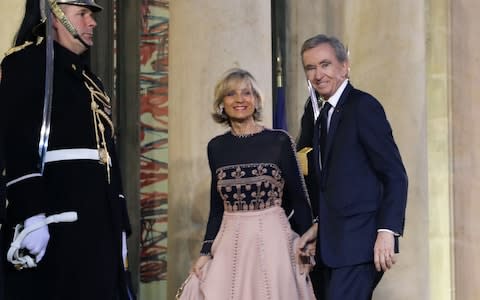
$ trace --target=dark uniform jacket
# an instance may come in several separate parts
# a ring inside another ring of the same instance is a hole
[[[4,143],[2,138],[1,137],[1,131],[2,129],[0,127],[0,224],[2,224],[4,220],[5,216],[6,197],[5,192],[6,194],[5,187],[5,178],[3,174],[4,168],[4,161],[3,157],[4,157],[3,151],[3,147]],[[2,117],[1,114],[0,117]]]
[[[89,69],[86,55],[76,55],[58,44],[54,45],[55,53],[53,97],[48,151],[67,150],[73,157],[52,156],[41,174],[38,146],[43,113],[45,74],[45,44],[31,45],[4,58],[2,65],[2,79],[0,85],[0,105],[5,114],[5,154],[8,207],[6,223],[2,228],[3,236],[7,244],[11,242],[14,226],[32,216],[42,213],[50,215],[68,211],[76,211],[79,219],[73,223],[49,224],[50,239],[45,256],[36,269],[16,271],[10,263],[5,262],[7,295],[6,299],[117,299],[119,291],[123,292],[123,268],[121,251],[122,241],[122,231],[130,231],[125,199],[122,193],[120,174],[116,157],[110,101],[105,95],[101,82]],[[74,157],[78,149],[88,149],[89,153],[105,146],[110,156],[108,165],[96,159]],[[91,106],[99,109],[94,111]]]

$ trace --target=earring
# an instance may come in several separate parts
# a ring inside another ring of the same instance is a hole
[[[218,108],[217,113],[221,115],[223,114],[224,110],[224,106],[222,105],[221,104]]]

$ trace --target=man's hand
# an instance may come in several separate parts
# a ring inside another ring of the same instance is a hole
[[[31,254],[35,256],[36,263],[40,262],[44,255],[45,254],[48,243],[50,237],[48,227],[46,224],[38,229],[27,234],[21,243],[20,247],[27,249]],[[39,222],[45,221],[46,218],[44,214],[40,214],[29,218],[25,220],[24,225],[24,229]]]
[[[385,272],[391,268],[396,262],[395,254],[394,249],[394,234],[390,232],[386,231],[381,231],[377,233],[377,237],[374,248],[374,263],[377,271],[381,271]]]

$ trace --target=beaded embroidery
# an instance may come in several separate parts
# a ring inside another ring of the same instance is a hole
[[[224,202],[224,209],[229,212],[242,211],[262,210],[274,206],[281,206],[283,193],[284,181],[281,175],[281,171],[277,165],[270,163],[254,163],[240,165],[226,166],[218,169],[216,173],[218,181],[217,184],[217,189]]]
[[[238,134],[233,132],[232,130],[230,131],[233,136],[240,138],[247,138],[255,135],[264,131],[265,128],[263,126],[258,129],[260,130],[251,133],[243,134]]]

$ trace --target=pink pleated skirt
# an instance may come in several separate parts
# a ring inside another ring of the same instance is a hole
[[[300,274],[295,255],[295,245],[299,236],[291,228],[284,211],[281,207],[273,207],[261,211],[243,212],[225,212],[221,227],[212,247],[212,253],[213,257],[200,283],[200,287],[206,300],[293,300],[297,299],[308,300],[315,298],[308,274]]]

